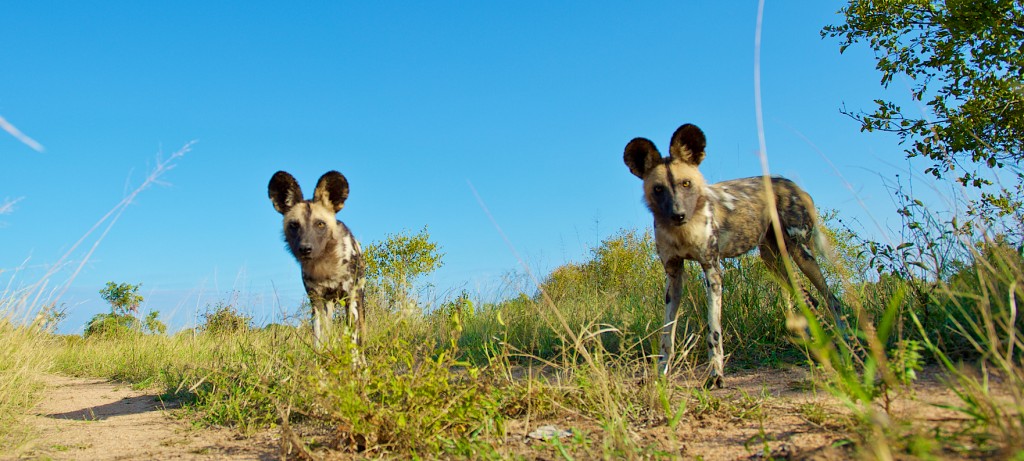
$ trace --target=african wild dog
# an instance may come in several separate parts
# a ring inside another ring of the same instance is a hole
[[[697,167],[705,157],[706,138],[696,125],[686,124],[677,129],[671,138],[669,158],[662,158],[652,141],[636,137],[625,146],[624,161],[632,173],[643,180],[645,202],[653,215],[656,247],[666,273],[665,322],[663,327],[658,370],[667,374],[674,348],[675,317],[681,300],[685,260],[696,260],[704,271],[708,305],[708,346],[711,372],[708,384],[722,388],[724,360],[721,320],[722,294],[722,276],[721,259],[739,256],[757,247],[766,266],[793,294],[795,289],[784,266],[784,253],[788,253],[799,268],[824,297],[838,324],[842,326],[839,301],[829,290],[814,256],[815,248],[822,246],[816,227],[817,213],[810,196],[791,181],[780,177],[770,178],[771,187],[767,190],[764,177],[753,177],[708,184]],[[770,213],[770,197],[774,199],[784,245],[780,248]],[[803,292],[812,304],[818,303],[809,294]]]
[[[344,318],[357,345],[361,343],[364,333],[363,309],[364,305],[365,266],[360,245],[346,225],[335,218],[336,213],[342,209],[349,193],[349,186],[345,177],[337,171],[329,171],[320,177],[311,200],[305,200],[297,181],[287,172],[277,171],[268,184],[268,195],[275,209],[283,215],[284,238],[290,251],[300,264],[304,286],[312,306],[314,346],[319,349],[326,341],[325,335],[333,318],[334,306],[341,305],[344,310]]]

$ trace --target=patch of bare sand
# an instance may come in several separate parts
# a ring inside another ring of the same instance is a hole
[[[803,368],[791,367],[784,369],[766,369],[737,372],[728,377],[725,388],[711,391],[711,395],[719,400],[719,409],[688,418],[676,434],[683,442],[683,451],[686,455],[708,459],[798,459],[829,460],[848,459],[852,454],[840,447],[846,436],[840,421],[819,421],[805,415],[803,408],[817,408],[821,411],[836,414],[845,412],[832,398],[822,391],[815,389]]]
[[[630,436],[640,447],[649,447],[651,453],[671,458],[714,460],[782,459],[827,461],[857,459],[861,456],[851,447],[853,417],[849,409],[828,392],[815,387],[805,367],[786,367],[736,371],[727,376],[725,389],[710,390],[704,399],[685,393],[681,399],[673,402],[673,409],[685,404],[685,412],[675,429],[670,428],[664,417],[655,415],[648,421],[632,421],[629,425]],[[967,421],[963,416],[940,406],[957,404],[956,395],[944,385],[941,368],[931,366],[922,371],[912,388],[892,393],[888,413],[884,411],[884,398],[875,403],[881,414],[925,428],[945,426],[950,428]],[[543,424],[581,432],[592,443],[590,448],[573,447],[574,452],[599,457],[604,431],[593,418],[563,416],[550,416],[534,421],[511,421],[505,426],[509,434],[503,452],[532,459],[557,459],[560,455],[541,442],[531,440],[525,435]],[[677,378],[675,384],[700,394],[701,380]],[[958,456],[954,453],[937,453],[938,458]],[[574,444],[567,438],[562,444]]]
[[[104,380],[76,378],[49,375],[44,378],[47,387],[43,399],[29,418],[29,423],[35,428],[37,436],[33,444],[16,457],[22,459],[89,460],[125,460],[148,459],[173,460],[269,460],[278,458],[278,445],[269,434],[242,439],[228,429],[192,429],[187,423],[172,416],[174,409],[170,403],[166,405],[152,392],[133,390],[129,386]]]
[[[728,376],[726,388],[710,391],[727,409],[684,419],[675,435],[684,447],[680,450],[688,456],[706,459],[757,459],[840,460],[858,456],[846,442],[855,437],[850,431],[853,417],[849,408],[826,391],[814,387],[807,368],[791,366],[782,368],[739,371]],[[944,384],[944,371],[938,366],[928,366],[918,374],[919,378],[911,387],[893,391],[888,399],[880,398],[874,403],[879,415],[887,415],[895,421],[904,421],[920,428],[953,427],[968,421],[962,415],[945,407],[959,403],[955,393]]]

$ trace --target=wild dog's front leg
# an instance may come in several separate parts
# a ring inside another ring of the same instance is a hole
[[[675,338],[676,317],[682,294],[682,279],[684,271],[682,259],[673,259],[664,263],[666,275],[665,314],[660,345],[660,355],[658,363],[658,372],[664,375],[668,373],[670,364],[673,359]]]
[[[352,362],[352,367],[357,368],[364,365],[364,361],[361,352],[360,347],[363,335],[360,326],[362,323],[360,303],[354,295],[350,292],[343,295],[343,297],[340,301],[343,310],[342,314],[343,318],[344,336],[348,338]]]
[[[322,312],[324,316],[321,327],[322,327],[323,338],[322,339],[323,343],[330,341],[333,336],[332,332],[334,320],[334,312],[337,305],[337,299],[327,299],[324,304],[325,308]]]
[[[720,260],[716,260],[703,266],[705,274],[705,281],[707,288],[708,314],[708,352],[711,371],[706,387],[724,387],[724,349],[722,339],[721,312],[722,308],[722,280]]]
[[[319,350],[323,348],[326,337],[326,325],[329,321],[330,317],[326,315],[329,309],[327,301],[318,296],[310,296],[312,315],[312,319],[313,339],[314,349]]]

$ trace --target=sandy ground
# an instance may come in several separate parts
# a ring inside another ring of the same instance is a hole
[[[97,379],[70,378],[50,375],[46,377],[48,389],[43,400],[36,408],[29,421],[37,431],[35,442],[21,454],[20,459],[86,460],[263,460],[278,459],[278,443],[269,436],[242,439],[228,429],[194,429],[185,421],[174,417],[172,408],[167,407],[152,391],[136,391],[125,385]]]

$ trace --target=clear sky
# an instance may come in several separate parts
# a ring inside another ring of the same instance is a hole
[[[275,170],[291,171],[309,196],[320,174],[335,168],[347,176],[352,190],[340,217],[364,244],[426,225],[445,253],[444,266],[430,280],[442,295],[463,289],[486,298],[501,290],[502,276],[520,266],[474,196],[473,187],[527,264],[542,274],[564,262],[584,260],[590,248],[620,229],[650,227],[651,218],[641,202],[640,183],[622,163],[622,149],[633,136],[649,137],[666,153],[670,134],[683,122],[699,124],[709,139],[703,173],[713,181],[760,174],[754,104],[754,42],[757,2],[650,1],[646,2],[66,2],[15,0],[0,5],[0,116],[46,147],[39,153],[0,130],[0,199],[20,199],[12,212],[0,217],[0,281],[14,289],[30,285],[147,174],[161,151],[166,156],[192,140],[198,141],[161,185],[146,191],[123,214],[61,300],[70,311],[61,331],[78,333],[91,315],[109,310],[97,293],[106,281],[143,283],[144,310],[156,309],[173,330],[193,325],[196,312],[237,295],[242,308],[263,323],[296,311],[303,295],[298,266],[283,247],[280,218],[267,199],[266,184]],[[841,1],[767,2],[764,14],[761,84],[771,172],[793,178],[812,194],[820,208],[838,209],[845,220],[871,234],[898,225],[884,183],[907,165],[893,137],[859,132],[857,124],[839,113],[841,107],[870,109],[871,101],[884,95],[869,49],[855,46],[840,56],[837,41],[818,36],[823,25],[840,22]],[[62,284],[70,274],[66,269],[48,280],[50,288]]]

